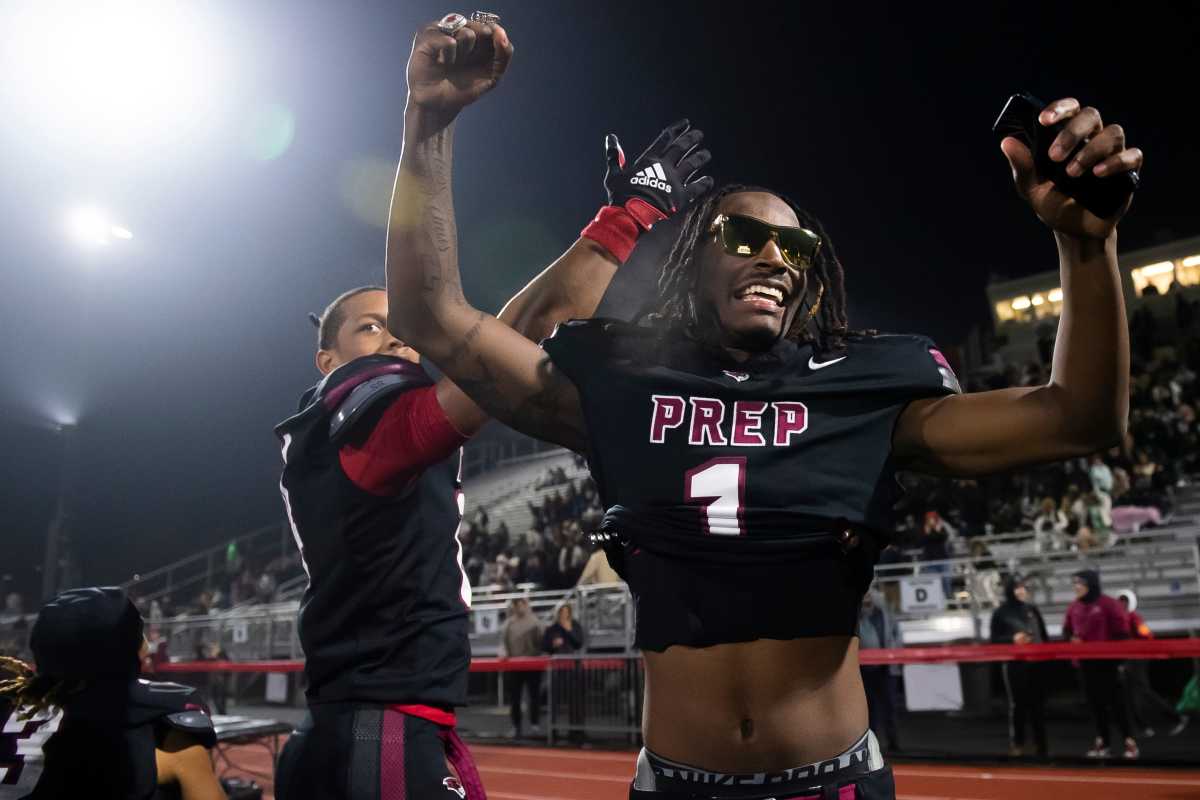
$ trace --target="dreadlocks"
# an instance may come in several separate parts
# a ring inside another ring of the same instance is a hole
[[[21,709],[21,719],[29,719],[39,713],[49,713],[52,707],[61,706],[64,698],[82,687],[82,682],[59,680],[40,675],[28,664],[18,659],[0,655],[0,676],[7,674],[12,676],[0,681],[0,697],[9,697],[14,709]]]
[[[780,193],[760,187],[740,184],[726,184],[697,202],[686,214],[680,232],[660,273],[656,297],[640,316],[673,327],[677,326],[698,334],[699,319],[694,292],[698,276],[696,272],[696,251],[709,233],[711,223],[722,197],[739,192],[764,192],[780,198],[795,212],[800,225],[813,231],[821,238],[822,246],[806,275],[816,279],[816,287],[806,280],[807,309],[800,308],[785,334],[786,338],[811,344],[818,353],[836,353],[845,350],[845,339],[856,332],[849,332],[843,269],[830,238],[817,218]]]

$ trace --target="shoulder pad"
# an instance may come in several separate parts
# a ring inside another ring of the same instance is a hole
[[[217,743],[215,728],[211,718],[204,710],[187,710],[166,715],[162,720],[170,728],[186,734],[194,738],[206,748],[211,749]]]
[[[594,375],[594,370],[598,363],[613,356],[628,356],[637,352],[639,343],[654,339],[659,334],[653,329],[610,318],[595,318],[560,322],[555,328],[551,336],[541,342],[541,346],[553,361],[555,366],[575,382],[577,386]]]
[[[353,390],[360,385],[380,376],[391,375],[404,379],[406,387],[431,385],[432,381],[419,364],[391,356],[373,355],[359,358],[340,366],[324,378],[317,387],[311,402],[318,402],[327,410],[334,411],[342,404]]]
[[[358,420],[379,402],[384,399],[409,389],[428,385],[428,382],[418,384],[404,374],[388,373],[373,377],[355,386],[336,408],[330,421],[329,434],[330,440],[337,443],[350,431]]]
[[[899,334],[878,334],[851,339],[849,343],[851,355],[866,359],[864,366],[872,367],[877,379],[898,387],[909,387],[934,393],[961,393],[961,388],[955,374],[948,361],[930,338],[921,335]]]
[[[196,688],[172,682],[156,682],[138,679],[131,687],[130,722],[135,724],[158,723],[191,735],[207,748],[214,746],[216,741],[212,720],[199,692]]]
[[[337,368],[316,385],[305,392],[301,400],[299,412],[276,426],[276,433],[282,438],[285,432],[303,420],[311,421],[315,417],[331,416],[330,437],[335,438],[346,433],[355,421],[379,399],[407,389],[432,385],[433,381],[419,364],[391,356],[374,355],[358,358]]]

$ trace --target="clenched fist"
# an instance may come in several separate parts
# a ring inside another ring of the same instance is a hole
[[[508,66],[514,50],[506,32],[499,24],[472,21],[451,34],[444,33],[433,23],[421,30],[415,37],[407,69],[408,93],[406,113],[421,116],[421,133],[429,135],[450,124],[462,109],[495,87]]]

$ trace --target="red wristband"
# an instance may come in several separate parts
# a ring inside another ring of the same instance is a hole
[[[629,257],[642,230],[637,220],[624,207],[607,205],[601,208],[594,219],[582,230],[581,236],[592,240],[607,250],[622,265]]]

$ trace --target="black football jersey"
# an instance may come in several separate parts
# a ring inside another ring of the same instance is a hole
[[[658,651],[672,644],[703,646],[724,642],[852,633],[898,490],[891,454],[892,431],[901,412],[911,400],[959,391],[952,370],[930,340],[920,336],[884,335],[851,338],[840,356],[819,356],[808,346],[785,341],[745,363],[733,363],[680,334],[601,319],[563,323],[542,347],[578,388],[589,435],[589,464],[607,510],[604,527],[626,544],[617,557],[637,602],[638,644]]]
[[[58,800],[62,798],[89,797],[119,798],[123,800],[171,800],[182,796],[178,784],[158,785],[155,752],[173,731],[185,734],[190,741],[211,749],[216,743],[215,729],[197,689],[172,682],[93,680],[82,692],[67,699],[60,725],[43,746],[44,767],[29,800]]]
[[[464,506],[459,477],[460,454],[428,467],[398,495],[379,496],[358,488],[342,470],[338,451],[351,431],[375,424],[384,410],[403,392],[433,385],[420,366],[389,356],[367,356],[339,367],[305,395],[300,412],[275,428],[282,442],[285,466],[281,482],[285,505],[309,580],[300,608],[299,633],[306,660],[307,695],[310,703],[338,701],[421,704],[445,708],[465,704],[469,663],[468,616],[470,589],[462,568],[458,528]]]

